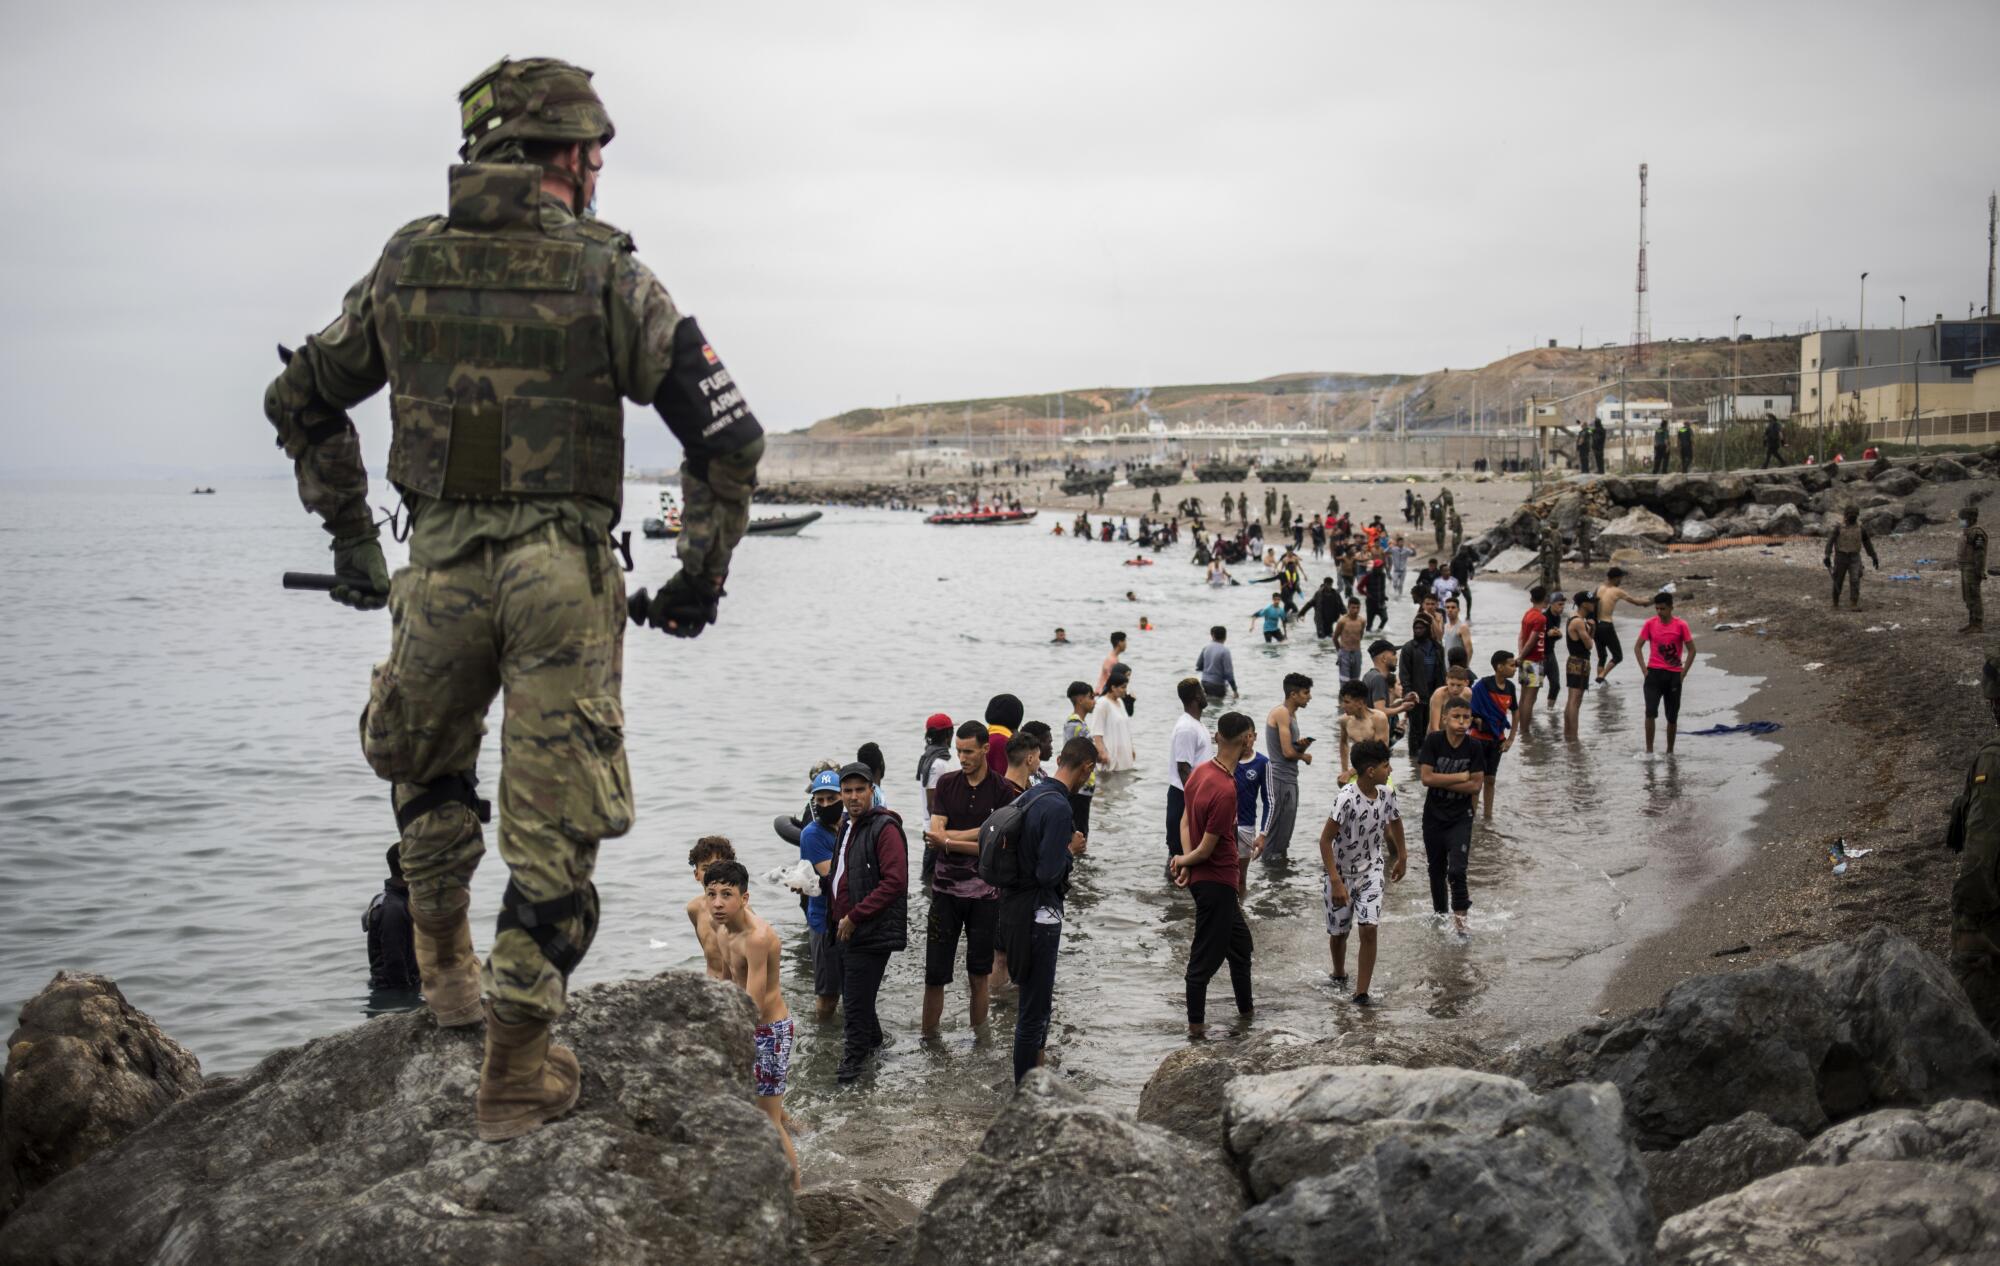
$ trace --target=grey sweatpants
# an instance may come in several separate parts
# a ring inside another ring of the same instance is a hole
[[[1267,840],[1263,856],[1267,862],[1287,858],[1296,819],[1299,800],[1299,787],[1297,781],[1282,781],[1273,779],[1270,783],[1271,808],[1266,832]]]

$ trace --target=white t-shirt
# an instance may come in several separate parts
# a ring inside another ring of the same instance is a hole
[[[1136,763],[1131,720],[1126,714],[1122,702],[1115,700],[1101,701],[1096,713],[1100,714],[1100,733],[1106,748],[1108,761],[1102,768],[1108,771],[1132,769]]]
[[[1170,783],[1176,789],[1186,790],[1178,767],[1184,763],[1192,770],[1213,757],[1215,750],[1204,725],[1184,711],[1177,720],[1172,735],[1170,747]]]

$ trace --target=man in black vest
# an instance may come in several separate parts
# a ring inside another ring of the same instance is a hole
[[[856,1081],[869,1054],[884,1043],[875,1005],[890,955],[907,947],[907,848],[900,817],[890,809],[874,806],[874,775],[868,766],[857,762],[845,766],[840,772],[840,794],[846,817],[834,867],[824,881],[830,901],[829,913],[840,949],[844,1048],[836,1079],[844,1084]]]

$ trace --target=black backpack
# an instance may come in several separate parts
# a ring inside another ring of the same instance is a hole
[[[1033,863],[1022,856],[1027,801],[1044,787],[1040,784],[990,814],[980,828],[977,869],[981,880],[1003,891],[1014,891],[1034,886]]]

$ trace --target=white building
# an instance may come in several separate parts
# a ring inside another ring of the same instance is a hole
[[[1762,422],[1768,416],[1783,420],[1790,418],[1793,410],[1793,397],[1788,395],[1739,394],[1713,397],[1707,401],[1708,423],[1712,426],[1729,421],[1746,420]]]
[[[1672,406],[1668,400],[1656,398],[1633,399],[1628,408],[1618,397],[1609,396],[1597,406],[1596,417],[1607,429],[1654,428],[1660,421],[1669,419]]]

